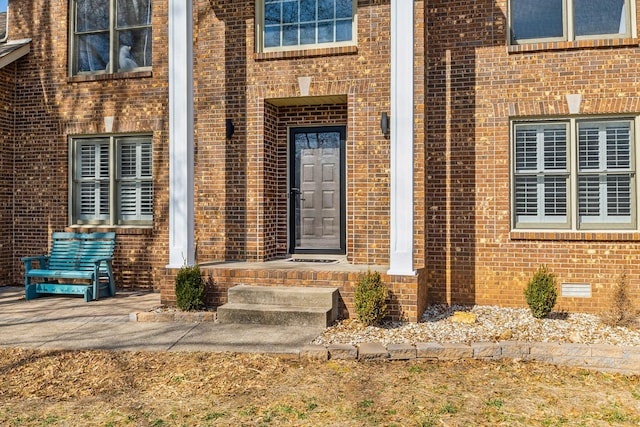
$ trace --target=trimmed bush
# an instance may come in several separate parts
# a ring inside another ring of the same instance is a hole
[[[388,294],[388,290],[382,281],[379,273],[368,271],[365,275],[360,278],[357,284],[354,297],[354,303],[357,316],[360,321],[367,326],[375,324],[381,321],[386,315],[387,306],[386,301]]]
[[[201,309],[204,305],[204,300],[205,284],[199,266],[185,266],[181,267],[177,274],[175,281],[175,289],[177,301],[177,305],[180,310],[191,311]]]
[[[552,310],[556,302],[557,297],[557,293],[555,281],[555,277],[545,266],[541,266],[529,282],[525,292],[526,301],[531,310],[533,316],[538,319],[546,317]]]

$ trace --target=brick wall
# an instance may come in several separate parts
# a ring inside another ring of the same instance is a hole
[[[582,94],[582,114],[637,115],[639,111],[637,62],[640,58],[638,40],[617,41],[607,48],[603,42],[553,43],[511,48],[507,48],[506,1],[440,1],[430,2],[427,12],[428,31],[426,84],[427,88],[427,176],[427,257],[429,300],[513,306],[524,306],[523,288],[540,264],[546,264],[557,276],[558,282],[591,283],[593,298],[559,298],[558,309],[600,312],[608,307],[612,288],[624,270],[636,305],[640,307],[640,270],[637,266],[640,254],[640,237],[637,232],[627,233],[526,233],[510,231],[510,217],[509,120],[521,117],[569,117],[566,94]]]
[[[194,4],[196,142],[195,146],[196,234],[199,262],[229,259],[266,260],[286,252],[285,126],[297,116],[299,124],[347,124],[348,258],[358,264],[387,264],[389,251],[389,141],[379,130],[380,112],[389,111],[390,11],[389,1],[361,0],[358,4],[358,47],[320,49],[300,52],[256,54],[254,40],[255,1],[221,2],[198,0]],[[15,107],[16,150],[15,155],[14,218],[15,234],[12,282],[21,282],[19,257],[45,252],[51,232],[68,228],[68,140],[73,135],[106,134],[105,117],[114,117],[113,133],[142,132],[153,134],[155,201],[153,228],[119,228],[115,263],[119,286],[149,287],[164,282],[168,240],[167,1],[154,1],[153,71],[99,76],[68,77],[68,4],[67,0],[12,3],[11,39],[32,38],[31,53],[21,61],[16,91],[20,95]],[[300,97],[298,77],[311,77],[310,96],[328,98],[305,105],[276,105],[269,100]],[[423,254],[424,197],[417,197],[416,253]],[[422,61],[417,59],[417,120],[421,121],[424,109]],[[422,2],[416,2],[417,18],[416,32],[419,57],[423,48]],[[415,170],[424,171],[424,155],[421,143],[416,146]],[[225,119],[233,119],[236,134],[230,139],[225,139]],[[424,179],[419,172],[415,190],[424,195]],[[425,132],[423,121],[416,129],[417,142]],[[337,104],[328,97],[339,96],[342,101]]]
[[[196,106],[197,128],[196,181],[196,233],[198,241],[198,258],[200,262],[225,259],[267,260],[286,252],[286,125],[297,123],[301,125],[338,123],[347,125],[347,256],[352,262],[362,264],[387,264],[389,256],[389,142],[379,130],[380,112],[389,111],[390,59],[390,7],[387,1],[358,1],[358,48],[339,48],[280,53],[255,53],[254,34],[255,1],[229,3],[201,1],[196,6]],[[424,242],[424,160],[423,144],[417,142],[415,167],[418,171],[416,215],[416,248],[418,267],[422,266]],[[311,77],[309,95],[313,97],[343,97],[343,110],[337,117],[332,110],[318,110],[319,101],[309,101],[308,112],[299,104],[300,88],[298,82],[299,77]],[[416,141],[420,141],[424,133],[423,65],[420,58],[417,62],[417,118]],[[422,58],[424,24],[422,2],[416,2],[417,18],[416,30],[418,55]],[[235,135],[229,140],[224,139],[224,124],[229,117],[235,123]],[[225,52],[217,56],[211,52]]]
[[[14,142],[13,136],[15,80],[15,64],[10,64],[0,70],[0,224],[3,224],[0,228],[0,277],[11,277],[13,264],[12,241],[12,207],[13,199],[12,195],[13,175],[13,161],[12,157]]]
[[[77,77],[68,77],[68,0],[38,0],[28,2],[12,2],[10,39],[32,38],[31,52],[20,61],[16,88],[15,121],[14,227],[15,233],[13,264],[15,273],[8,280],[18,284],[22,279],[20,257],[47,252],[50,232],[64,230],[69,226],[68,158],[68,137],[76,135],[106,134],[105,117],[114,117],[113,133],[145,132],[153,135],[154,159],[154,184],[156,193],[153,229],[117,228],[118,235],[115,265],[118,287],[153,287],[153,278],[166,264],[168,192],[160,190],[168,187],[167,96],[167,7],[165,2],[155,2],[154,9],[153,72]],[[88,232],[92,228],[80,228]]]

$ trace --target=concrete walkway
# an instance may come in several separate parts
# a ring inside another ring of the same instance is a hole
[[[211,322],[142,322],[130,321],[135,313],[145,312],[160,305],[159,293],[119,291],[115,298],[106,298],[86,303],[80,298],[72,296],[47,296],[28,301],[24,300],[24,290],[20,287],[0,287],[0,347],[11,347],[72,350],[97,349],[107,350],[188,351],[265,353],[297,356],[302,348],[321,333],[321,329],[298,327],[275,327],[260,325],[224,325]]]

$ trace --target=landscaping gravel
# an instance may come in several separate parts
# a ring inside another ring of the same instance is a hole
[[[402,322],[392,322],[366,327],[356,320],[346,320],[326,329],[313,343],[321,345],[336,344],[345,344],[358,345],[365,342],[376,342],[386,345],[396,343],[414,344],[427,342],[458,343],[513,341],[536,342],[559,342],[589,344],[610,344],[624,346],[640,346],[640,331],[636,324],[631,327],[614,327],[604,324],[599,316],[581,313],[551,313],[547,318],[537,319],[532,316],[530,310],[522,308],[503,308],[491,306],[475,306],[471,307],[459,306],[434,305],[427,308],[420,322],[416,323]]]

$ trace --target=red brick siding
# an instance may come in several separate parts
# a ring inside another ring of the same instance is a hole
[[[427,265],[430,302],[444,301],[512,306],[524,306],[523,288],[538,267],[545,263],[557,276],[558,282],[591,283],[594,297],[587,299],[559,298],[558,309],[598,312],[608,309],[612,287],[624,270],[627,274],[629,286],[637,306],[640,302],[640,271],[637,267],[640,253],[638,233],[610,233],[592,237],[587,233],[511,233],[510,225],[509,119],[534,116],[565,117],[569,114],[565,95],[582,93],[582,114],[624,114],[633,116],[639,113],[637,68],[640,52],[637,43],[609,48],[598,42],[547,44],[507,49],[506,1],[438,1],[430,3],[427,13],[429,39],[427,45],[427,169]]]
[[[167,13],[164,1],[154,4],[154,30],[153,73],[132,73],[128,75],[96,77],[68,77],[68,1],[37,1],[12,3],[10,39],[32,38],[31,52],[19,63],[15,112],[15,168],[14,181],[15,207],[13,212],[15,232],[13,264],[17,267],[12,282],[22,281],[20,256],[46,253],[51,232],[66,229],[69,224],[68,199],[68,138],[73,135],[105,133],[104,117],[114,116],[113,133],[145,132],[153,135],[154,157],[154,184],[156,192],[153,230],[117,228],[118,236],[115,265],[119,287],[153,287],[152,270],[158,271],[166,265],[167,219],[168,182],[167,141],[167,76],[166,35]]]
[[[15,63],[0,69],[0,224],[3,224],[0,228],[0,276],[11,279],[13,264],[13,225],[12,211],[13,197],[13,151],[14,147],[13,130],[15,105],[14,101],[15,89]]]

